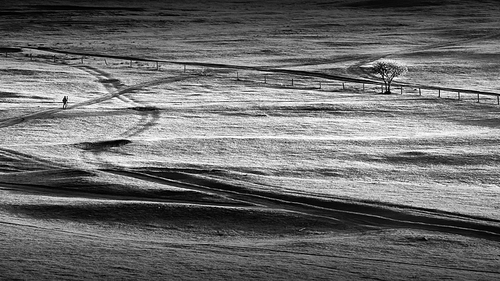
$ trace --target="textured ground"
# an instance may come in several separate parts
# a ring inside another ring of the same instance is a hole
[[[478,104],[475,95],[443,92],[440,99],[435,91],[408,88],[403,95],[381,95],[377,86],[359,84],[244,68],[252,66],[319,72],[346,77],[375,79],[366,70],[370,62],[386,56],[407,63],[411,71],[398,81],[426,85],[498,92],[497,78],[498,9],[494,2],[411,1],[404,7],[390,8],[397,3],[373,1],[334,1],[330,4],[314,2],[176,3],[147,2],[124,5],[104,0],[98,6],[80,1],[69,4],[22,1],[2,8],[0,27],[6,35],[4,43],[6,55],[0,59],[0,82],[0,277],[7,279],[212,279],[263,279],[382,280],[417,279],[492,280],[498,278],[499,240],[498,122],[500,110],[495,97],[482,97]],[[66,55],[28,48],[40,46],[75,52],[195,62],[184,70],[183,65],[140,62],[107,57]],[[240,64],[241,69],[204,67],[195,63]],[[62,110],[60,100],[67,94],[70,98],[69,109]]]

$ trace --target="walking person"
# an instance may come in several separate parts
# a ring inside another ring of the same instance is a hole
[[[66,109],[67,107],[68,100],[68,96],[64,96],[62,100],[63,104],[63,109]]]

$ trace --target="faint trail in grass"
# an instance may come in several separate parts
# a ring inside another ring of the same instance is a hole
[[[63,165],[38,157],[28,154],[19,152],[12,149],[0,148],[0,158],[4,163],[11,162],[17,162],[17,167],[21,166],[21,170],[37,170],[51,168],[59,168],[63,167]]]
[[[50,109],[48,110],[40,111],[38,112],[18,117],[13,117],[5,119],[0,119],[0,128],[3,128],[13,126],[33,119],[44,118],[48,116],[50,116],[59,112],[63,110],[64,109]]]
[[[370,203],[341,200],[322,201],[313,197],[304,197],[253,190],[212,181],[193,177],[186,173],[179,173],[195,182],[180,181],[169,177],[154,175],[147,172],[136,172],[128,170],[103,170],[107,172],[180,187],[195,190],[209,192],[227,196],[232,199],[244,200],[248,203],[263,205],[275,209],[283,210],[355,225],[362,227],[400,227],[439,231],[484,238],[500,242],[500,227],[490,221],[484,221],[478,218],[473,220],[470,216],[461,216],[457,213],[452,218],[449,213],[443,213],[429,209],[426,214],[418,211],[411,207],[403,207],[398,208],[380,203]]]
[[[489,35],[463,40],[448,42],[438,43],[425,46],[421,46],[405,50],[401,50],[396,52],[388,52],[384,54],[380,54],[372,56],[365,58],[350,66],[346,67],[346,72],[352,75],[369,79],[380,79],[379,77],[368,69],[362,67],[362,66],[381,59],[395,55],[412,54],[410,53],[425,51],[447,47],[456,46],[460,44],[464,44],[476,42],[488,39],[492,39],[500,37],[500,33],[495,33]]]
[[[150,110],[140,110],[141,120],[139,123],[141,125],[137,125],[134,127],[129,129],[125,132],[120,135],[120,136],[125,137],[133,137],[139,135],[144,132],[158,124],[158,120],[159,120],[161,115],[159,111],[160,110],[154,109]]]
[[[255,206],[264,207],[274,209],[282,210],[303,215],[320,218],[336,222],[340,222],[340,220],[336,218],[320,214],[316,214],[300,211],[302,210],[287,208],[284,206],[279,206],[268,200],[268,198],[257,195],[251,195],[234,191],[209,187],[202,185],[189,183],[153,175],[146,173],[135,172],[122,170],[115,170],[105,169],[100,171],[102,171],[114,174],[131,177],[144,180],[183,188],[200,192],[206,192],[236,201]]]
[[[120,133],[120,137],[132,137],[140,134],[155,126],[160,118],[160,110],[151,104],[139,101],[129,94],[125,94],[118,96],[118,99],[133,106],[128,108],[137,112],[137,114],[141,116],[139,121],[137,124],[121,134]]]
[[[135,105],[134,109],[141,115],[139,122],[118,136],[122,138],[127,138],[139,135],[140,134],[155,126],[158,122],[161,116],[160,111],[152,106],[141,104],[137,106],[139,103],[129,97],[122,97],[147,87],[187,80],[192,78],[192,76],[181,75],[179,76],[163,78],[143,83],[128,87],[124,87],[116,92],[91,100],[79,104],[74,106],[81,106],[94,104],[116,97],[121,97],[121,101],[127,102]],[[86,159],[85,161],[89,163],[93,162],[102,163],[102,165],[109,167],[115,165],[101,155],[106,151],[82,151],[80,155],[82,159]],[[92,158],[96,160],[94,162]]]
[[[496,241],[500,240],[500,227],[485,224],[481,221],[468,218],[460,219],[459,215],[452,219],[437,212],[431,212],[425,216],[407,212],[414,210],[409,207],[405,210],[396,211],[390,210],[385,206],[380,204],[364,205],[360,206],[359,202],[335,202],[330,206],[325,206],[315,201],[310,201],[309,198],[291,197],[287,195],[279,195],[254,191],[228,190],[203,181],[199,184],[175,181],[171,179],[147,174],[128,171],[108,171],[114,173],[125,174],[129,176],[152,181],[159,183],[181,185],[185,188],[214,193],[223,196],[227,196],[249,203],[262,205],[270,208],[289,211],[311,216],[362,226],[387,227],[402,227],[431,230],[467,235],[491,239]],[[145,87],[185,80],[190,76],[180,76],[164,78],[119,89],[115,92],[111,92],[101,97],[70,106],[70,108],[94,104],[116,97],[127,94]],[[331,79],[337,77],[321,73],[280,69],[272,69],[253,67],[198,63],[190,63],[193,64],[214,67],[225,67],[239,69],[246,69],[322,78]],[[147,128],[148,121],[140,128],[127,133],[133,135],[141,132],[142,128]],[[357,78],[340,77],[339,78],[355,82],[364,81],[370,81]],[[53,111],[34,113],[50,115]],[[361,206],[362,210],[352,210]],[[63,109],[54,111],[55,114]]]
[[[358,74],[350,75],[332,75],[319,72],[294,70],[265,66],[248,66],[201,62],[183,61],[157,60],[140,58],[119,56],[64,51],[48,48],[43,48],[44,51],[55,53],[70,54],[110,58],[148,62],[154,62],[167,63],[181,65],[201,66],[203,67],[246,70],[273,73],[283,73],[293,75],[309,77],[314,77],[329,80],[378,85],[383,85],[379,78],[373,77],[371,73],[369,78],[366,78],[366,73],[362,70],[352,70]],[[422,84],[398,83],[393,83],[394,86],[405,86],[424,89],[435,90],[443,90],[447,91],[495,96],[499,96],[498,93],[446,87]],[[354,69],[358,65],[362,65],[374,60],[388,56],[388,54],[381,55],[375,56],[354,65]],[[495,34],[473,39],[476,40],[488,39],[492,37],[500,36],[500,34]],[[25,49],[33,49],[31,48],[25,47]],[[455,44],[459,42],[452,42]]]
[[[0,119],[0,128],[8,127],[25,122],[31,120],[41,118],[46,118],[60,112],[64,110],[72,109],[100,103],[119,96],[125,94],[147,87],[152,86],[164,84],[172,83],[189,79],[192,77],[181,75],[183,76],[170,77],[158,79],[151,81],[127,87],[121,89],[116,92],[106,94],[102,96],[79,103],[71,105],[66,109],[59,108],[46,110],[26,115],[4,119]]]
[[[100,84],[104,86],[108,92],[108,93],[112,93],[117,91],[121,88],[125,86],[119,79],[114,78],[111,74],[104,71],[95,67],[94,67],[87,65],[79,65],[77,66],[73,66],[73,67],[84,71],[93,76],[97,78]]]
[[[226,202],[200,201],[184,199],[179,199],[160,197],[152,194],[150,195],[145,194],[141,195],[131,195],[107,193],[82,190],[77,190],[69,188],[47,186],[35,184],[20,184],[16,183],[0,182],[0,190],[8,190],[20,192],[28,192],[34,194],[39,194],[60,197],[80,198],[100,200],[105,200],[109,202],[129,202],[141,204],[148,203],[188,204],[191,205],[213,207],[250,207],[254,209],[262,208],[265,206],[257,206],[242,200],[231,200]]]

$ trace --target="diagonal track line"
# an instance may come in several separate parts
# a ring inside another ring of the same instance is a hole
[[[0,121],[0,128],[8,127],[25,122],[30,120],[48,117],[58,113],[64,110],[73,109],[86,106],[100,103],[119,96],[125,94],[147,87],[159,85],[164,84],[172,83],[185,80],[192,78],[192,77],[184,75],[178,76],[158,79],[151,81],[134,85],[132,86],[126,87],[115,92],[109,93],[102,96],[69,106],[65,109],[60,108],[45,110],[34,113],[21,116],[4,119]]]
[[[296,198],[291,197],[285,198],[280,198],[269,192],[262,192],[252,191],[252,193],[245,191],[238,191],[189,183],[144,173],[125,170],[102,170],[107,172],[156,182],[180,187],[198,191],[210,192],[233,199],[241,200],[245,202],[282,210],[298,213],[310,216],[342,222],[351,222],[358,225],[369,226],[376,226],[407,227],[419,229],[432,230],[480,237],[490,239],[496,241],[500,241],[500,227],[492,225],[486,225],[476,221],[463,220],[441,217],[428,217],[414,214],[410,214],[399,211],[387,209],[373,205],[369,206],[371,211],[375,208],[378,213],[374,213],[351,210],[345,207],[345,203],[332,201],[331,206],[327,207],[312,203],[305,202]],[[363,206],[359,205],[361,210]],[[355,203],[351,203],[351,207]]]

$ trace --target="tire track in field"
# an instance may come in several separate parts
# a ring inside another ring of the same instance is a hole
[[[85,53],[66,51],[61,51],[56,49],[46,48],[42,48],[44,51],[54,53],[79,55],[129,60],[149,62],[169,63],[171,64],[182,65],[199,66],[211,68],[217,68],[254,71],[272,73],[283,73],[293,75],[320,78],[328,80],[379,85],[383,84],[378,77],[372,78],[365,78],[355,73],[355,77],[346,75],[333,75],[320,72],[310,71],[304,71],[287,69],[265,66],[248,66],[201,62],[183,61],[160,60],[156,60],[133,57],[119,56]],[[495,96],[499,96],[498,93],[465,89],[445,87],[423,84],[399,83],[393,83],[394,86],[404,86],[432,90],[442,90],[446,91]],[[500,34],[495,34],[473,39],[478,41],[482,39],[488,39],[500,36]],[[23,47],[23,49],[36,49],[38,48]],[[365,63],[362,64],[368,63],[374,59],[367,59]],[[458,41],[453,44],[459,43]],[[382,57],[386,57],[384,54]],[[356,72],[358,70],[352,70]]]
[[[13,117],[4,119],[0,119],[0,128],[4,128],[35,119],[42,118],[46,118],[62,111],[96,104],[106,101],[113,98],[132,93],[135,91],[140,90],[146,87],[154,86],[163,84],[167,84],[186,80],[192,78],[189,76],[181,75],[179,76],[162,78],[130,86],[121,87],[115,91],[108,91],[108,93],[96,98],[90,99],[86,101],[71,105],[68,106],[67,109],[57,108],[39,111],[37,112],[21,116]],[[122,84],[118,81],[110,83],[114,86],[113,87],[119,83]],[[109,89],[111,87],[105,86]]]
[[[137,101],[129,95],[144,88],[159,85],[172,83],[193,78],[190,76],[182,75],[178,76],[162,78],[126,87],[123,87],[115,92],[112,92],[106,95],[67,108],[71,108],[95,104],[108,100],[115,97],[128,104],[132,105],[133,109],[141,116],[137,124],[129,128],[118,137],[127,138],[139,135],[157,124],[161,116],[160,111],[153,107]],[[99,149],[82,150],[80,155],[83,160],[88,163],[98,163],[104,166],[113,166],[115,165],[103,157],[103,154],[108,151],[108,148]]]
[[[500,242],[500,226],[492,223],[488,224],[485,220],[456,214],[452,217],[449,213],[442,213],[438,211],[429,210],[425,212],[411,207],[402,207],[396,208],[380,203],[363,203],[339,199],[335,200],[323,201],[309,197],[303,197],[241,188],[204,179],[197,178],[185,173],[180,174],[195,179],[195,183],[179,180],[172,176],[168,177],[153,175],[148,172],[138,172],[127,170],[102,170],[106,172],[135,178],[201,192],[211,192],[218,195],[260,206],[271,208],[334,221],[340,223],[352,224],[362,227],[378,227],[407,228],[429,230],[483,238]]]
[[[202,185],[195,184],[184,182],[178,180],[166,178],[149,174],[149,173],[136,172],[124,170],[108,169],[101,169],[101,171],[117,175],[125,176],[151,182],[158,183],[165,185],[177,187],[198,192],[207,193],[237,202],[240,202],[252,206],[251,208],[257,207],[271,209],[280,210],[298,214],[324,219],[338,223],[342,221],[334,217],[328,216],[318,213],[305,212],[297,208],[287,208],[281,204],[276,204],[275,200],[266,197],[216,188],[209,187]]]
[[[19,152],[12,149],[0,148],[0,172],[3,165],[8,165],[8,163],[16,163],[14,171],[30,171],[46,169],[59,168],[65,167],[64,165],[38,157],[28,154]]]
[[[114,78],[111,74],[104,71],[98,68],[87,65],[80,65],[76,66],[71,66],[73,67],[82,70],[95,77],[98,79],[99,83],[105,87],[108,93],[112,93],[117,91],[125,86],[119,79]]]
[[[500,236],[500,227],[485,224],[480,221],[469,221],[446,218],[435,212],[434,217],[426,216],[420,216],[413,214],[389,210],[380,206],[370,206],[369,210],[352,211],[352,208],[358,206],[352,203],[333,202],[333,206],[323,206],[309,202],[305,202],[300,198],[278,197],[272,194],[259,194],[237,191],[229,191],[211,186],[201,185],[201,189],[207,192],[213,192],[228,196],[232,196],[253,204],[263,204],[271,208],[291,211],[338,221],[343,221],[358,225],[382,227],[405,227],[440,231],[487,238],[498,241]],[[172,81],[181,81],[187,78],[179,75],[178,77],[161,79],[140,84],[122,89],[114,93],[79,104],[83,105],[96,103],[131,92],[140,88]],[[277,69],[262,69],[254,67],[246,67],[199,63],[191,63],[211,67],[226,67],[240,69],[248,69],[262,71],[286,73],[297,75],[331,78],[333,76],[312,72]],[[126,171],[130,177],[149,178],[148,180],[171,185],[180,183],[184,188],[199,189],[200,185],[194,186],[184,182],[176,182],[166,178],[160,178],[147,174],[142,174]],[[352,78],[353,82],[368,81]]]
[[[132,127],[120,134],[120,137],[129,138],[140,134],[155,126],[160,118],[161,116],[160,110],[153,104],[143,102],[136,99],[130,94],[119,95],[118,97],[120,100],[132,106],[128,109],[136,111],[139,116],[140,114],[140,120],[138,121],[138,125]]]
[[[200,206],[231,207],[250,207],[254,209],[262,208],[265,206],[258,206],[247,202],[243,200],[230,200],[226,202],[215,202],[208,200],[203,201],[198,200],[178,199],[162,197],[152,194],[130,195],[115,193],[102,193],[91,191],[87,191],[82,189],[78,190],[61,187],[53,187],[48,185],[44,185],[21,183],[0,182],[0,190],[27,191],[34,194],[40,194],[61,197],[81,198],[111,201],[121,202],[146,203],[158,203],[162,204],[166,203],[173,204],[187,204]],[[214,194],[207,192],[201,192],[205,194]]]
[[[21,123],[40,118],[47,118],[63,111],[100,103],[115,98],[122,98],[121,100],[135,105],[138,110],[138,114],[142,116],[138,124],[130,128],[121,135],[124,137],[131,137],[139,134],[145,131],[155,125],[160,117],[160,112],[157,110],[139,110],[148,106],[141,105],[139,107],[137,102],[126,98],[121,97],[129,94],[147,87],[172,83],[193,78],[190,76],[184,75],[162,78],[130,86],[124,86],[118,79],[114,79],[111,75],[99,69],[88,66],[77,66],[82,70],[98,78],[106,88],[108,93],[96,98],[68,106],[67,109],[57,108],[51,109],[16,117],[0,120],[0,128],[10,127]],[[100,155],[102,152],[96,151],[92,151],[93,156],[97,161],[107,165],[109,162],[104,160]],[[90,161],[89,154],[87,151],[82,151],[81,158]]]
[[[130,94],[147,87],[148,87],[182,81],[193,78],[191,76],[182,75],[178,76],[163,78],[150,81],[122,88],[115,92],[106,95],[102,97],[91,100],[78,104],[78,106],[89,105],[99,103],[116,97],[122,101],[132,105],[138,105],[139,103],[129,96]],[[140,106],[136,107],[135,108],[141,117],[136,125],[132,126],[120,135],[120,137],[129,138],[144,132],[152,127],[156,125],[161,116],[160,111],[153,108],[151,111],[145,103],[140,103]],[[105,147],[98,149],[82,150],[79,155],[83,161],[90,164],[96,164],[102,167],[114,167],[114,163],[113,163],[104,157],[104,153],[109,152],[109,147]]]
[[[117,98],[126,103],[131,104],[140,116],[139,122],[120,135],[122,137],[132,137],[144,132],[155,125],[160,117],[160,113],[157,109],[151,110],[142,110],[148,109],[148,105],[137,101],[131,97],[132,93],[147,87],[176,82],[186,80],[191,78],[191,76],[184,75],[162,78],[130,86],[125,86],[120,80],[115,78],[111,74],[94,67],[85,65],[83,66],[73,66],[97,78],[99,82],[106,88],[107,93],[99,97],[75,104],[69,105],[67,109],[57,108],[44,110],[21,116],[0,120],[0,128],[10,127],[21,123],[40,118],[47,118],[63,111],[100,103],[113,98]],[[91,151],[93,158],[102,163],[109,164],[101,155],[103,151]],[[42,163],[49,167],[62,167],[49,161],[38,159],[34,165]],[[89,151],[83,151],[80,155],[82,159],[86,159],[87,163],[91,161]],[[30,160],[24,157],[23,160]],[[11,154],[8,158],[12,158]]]
[[[100,69],[89,66],[74,66],[88,72],[93,75],[99,78],[99,82],[107,88],[109,94],[123,102],[129,105],[135,110],[136,110],[141,117],[137,125],[132,127],[120,135],[122,137],[131,137],[139,134],[154,126],[160,117],[159,112],[151,105],[138,100],[133,97],[132,93],[143,88],[154,85],[163,84],[163,82],[157,83],[157,80],[143,83],[141,87],[135,87],[136,85],[129,87],[125,86],[120,80],[116,79],[110,74]],[[168,80],[164,83],[170,83]],[[159,79],[159,81],[163,81],[163,79]]]

